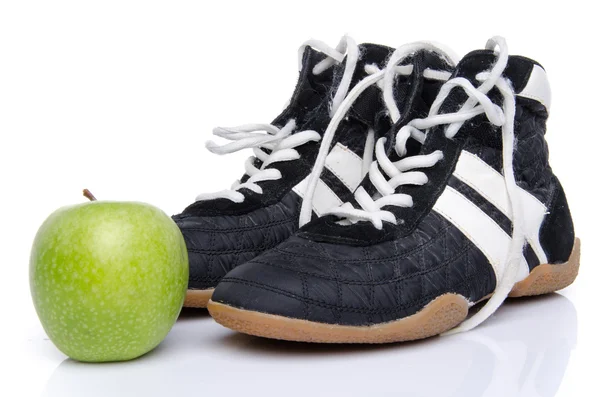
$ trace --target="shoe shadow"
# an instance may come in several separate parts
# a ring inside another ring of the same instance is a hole
[[[571,302],[562,295],[553,294],[542,297],[507,301],[485,324],[470,332],[444,337],[436,337],[421,341],[388,345],[331,345],[276,341],[233,333],[210,320],[206,311],[187,309],[165,341],[155,350],[138,359],[125,363],[84,364],[67,359],[57,367],[47,384],[42,397],[63,397],[73,395],[93,397],[142,395],[148,397],[189,394],[191,390],[224,395],[298,396],[315,395],[377,395],[400,394],[410,396],[462,397],[479,396],[554,396],[562,381],[577,339],[577,313]]]
[[[382,350],[410,350],[436,345],[440,340],[445,342],[448,338],[436,336],[420,340],[387,344],[328,344],[290,341],[264,338],[235,332],[223,336],[218,342],[229,348],[236,349],[243,349],[250,353],[260,355],[287,356],[294,355],[303,356],[359,353]],[[547,305],[557,301],[562,302],[566,301],[570,303],[567,298],[559,294],[548,294],[539,296],[510,299],[498,310],[494,317],[512,316],[511,312],[524,310],[528,306],[538,304]],[[486,303],[482,302],[470,308],[469,317],[476,314]],[[478,329],[484,329],[488,325],[482,324]]]
[[[206,308],[187,308],[183,307],[181,311],[178,318],[177,322],[183,322],[191,320],[202,319],[211,319],[209,312]]]
[[[235,349],[244,349],[249,353],[267,356],[284,356],[288,357],[301,356],[338,355],[371,352],[382,350],[409,349],[418,346],[434,343],[440,338],[436,337],[415,341],[391,344],[327,344],[289,341],[270,339],[253,336],[239,333],[232,333],[222,337],[219,342],[228,348]]]

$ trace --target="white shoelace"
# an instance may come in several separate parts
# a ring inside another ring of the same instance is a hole
[[[312,204],[319,178],[322,172],[336,132],[340,123],[344,118],[358,97],[369,87],[376,83],[383,91],[383,98],[393,123],[397,122],[401,116],[393,95],[394,80],[397,75],[411,75],[413,70],[413,65],[397,66],[408,56],[420,50],[425,50],[435,52],[444,57],[447,62],[453,67],[456,63],[456,56],[448,49],[440,44],[429,42],[416,42],[402,46],[395,50],[384,70],[379,70],[375,65],[367,65],[364,70],[371,75],[362,80],[352,89],[341,103],[332,118],[323,136],[317,158],[312,173],[310,174],[300,214],[300,227],[310,221],[312,216]],[[451,76],[450,72],[427,69],[424,73],[424,77],[437,80],[446,81]]]
[[[480,114],[485,114],[491,123],[502,128],[502,143],[503,172],[513,218],[513,229],[510,248],[495,290],[490,299],[479,312],[446,334],[450,334],[467,331],[482,323],[494,313],[507,297],[515,284],[521,260],[525,237],[523,231],[523,210],[519,197],[513,169],[515,95],[509,80],[502,76],[508,61],[508,52],[505,40],[500,37],[493,37],[486,45],[487,49],[494,50],[498,47],[497,60],[489,72],[479,73],[475,78],[482,83],[476,88],[466,78],[453,78],[444,84],[432,106],[428,118],[412,120],[397,133],[395,149],[401,160],[394,162],[390,161],[385,152],[383,138],[378,141],[376,147],[376,159],[369,170],[369,178],[378,193],[372,198],[361,186],[355,193],[355,199],[362,208],[356,209],[349,202],[327,213],[343,218],[340,224],[350,224],[362,221],[371,222],[376,228],[381,229],[386,221],[397,225],[398,221],[393,213],[382,209],[386,206],[411,207],[413,204],[411,195],[395,193],[397,187],[403,185],[423,185],[429,180],[424,172],[412,170],[433,167],[442,157],[440,150],[429,154],[406,157],[406,143],[409,137],[423,143],[426,135],[423,131],[439,125],[446,125],[445,136],[450,140],[456,135],[464,122]],[[442,104],[452,89],[457,87],[462,88],[469,98],[456,113],[437,114]],[[503,107],[496,106],[486,94],[494,87],[498,88],[503,98]],[[378,165],[382,168],[387,178],[380,171]]]
[[[212,193],[204,193],[197,196],[196,201],[212,200],[218,198],[224,198],[237,203],[244,202],[245,196],[238,190],[245,188],[262,195],[263,190],[257,183],[262,181],[275,180],[282,178],[280,171],[272,168],[266,169],[267,166],[274,163],[299,159],[300,155],[295,148],[311,141],[319,141],[322,137],[315,131],[308,130],[293,133],[296,126],[295,120],[291,119],[282,128],[269,124],[248,124],[240,126],[226,128],[218,127],[213,130],[214,135],[234,142],[228,144],[218,145],[211,141],[207,142],[206,146],[209,151],[218,154],[226,154],[249,148],[253,149],[255,155],[248,158],[245,164],[246,174],[250,177],[243,183],[237,181],[228,189]],[[334,65],[342,62],[346,57],[346,64],[342,78],[330,105],[330,113],[334,114],[348,92],[353,74],[358,60],[358,47],[353,39],[348,36],[343,36],[337,46],[333,48],[321,41],[315,40],[309,40],[301,45],[298,52],[299,64],[299,69],[302,69],[303,58],[306,47],[311,47],[328,56],[315,65],[312,71],[313,75],[318,75]],[[260,168],[254,166],[256,158],[262,161]],[[269,153],[262,150],[267,149]]]

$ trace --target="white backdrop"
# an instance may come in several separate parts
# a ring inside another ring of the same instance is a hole
[[[256,388],[262,384],[275,394],[309,391],[348,395],[366,390],[441,396],[468,389],[483,382],[476,372],[445,371],[459,362],[467,368],[480,365],[461,344],[464,339],[441,338],[431,342],[372,349],[301,348],[287,344],[271,344],[233,336],[202,314],[185,316],[155,355],[124,366],[79,366],[65,359],[45,337],[30,300],[28,282],[28,254],[34,234],[47,215],[60,206],[83,201],[80,189],[89,188],[100,199],[147,201],[173,214],[183,209],[198,193],[226,188],[243,173],[244,152],[219,158],[203,149],[213,126],[272,121],[292,93],[297,73],[297,46],[310,37],[321,39],[333,45],[346,32],[360,42],[375,42],[395,47],[410,41],[428,39],[444,42],[461,54],[482,47],[493,34],[506,36],[510,52],[536,59],[547,69],[554,93],[548,132],[552,166],[565,187],[584,252],[579,280],[559,296],[509,305],[468,338],[486,339],[488,349],[499,354],[486,361],[494,376],[481,389],[488,395],[564,395],[594,395],[599,350],[596,285],[600,272],[592,251],[598,241],[596,204],[599,132],[597,118],[598,22],[591,2],[506,1],[502,2],[463,1],[251,1],[39,1],[0,1],[0,163],[2,216],[0,223],[1,252],[0,277],[0,396],[69,395],[71,391],[100,390],[100,396],[143,390],[145,396],[160,392],[227,392],[237,377],[251,377]],[[528,340],[568,344],[567,361],[540,353],[527,362]],[[462,383],[467,389],[444,388],[437,390],[415,387],[415,380],[429,386]],[[130,379],[130,387],[101,388]],[[521,333],[529,336],[502,341],[501,336]],[[567,367],[555,373],[547,367],[553,364]],[[536,389],[529,382],[547,385]],[[539,378],[527,378],[533,370]]]

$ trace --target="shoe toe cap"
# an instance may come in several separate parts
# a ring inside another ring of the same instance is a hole
[[[219,283],[212,296],[213,301],[244,310],[254,311],[295,318],[305,318],[306,304],[302,299],[303,290],[305,287],[301,278],[293,274],[281,274],[283,269],[278,269],[259,262],[250,262],[237,267],[229,272]]]

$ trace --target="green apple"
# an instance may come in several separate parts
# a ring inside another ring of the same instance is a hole
[[[50,215],[40,228],[35,238],[30,259],[30,286],[34,304],[45,331],[60,350],[75,360],[90,362],[119,361],[133,359],[150,351],[162,341],[174,324],[181,310],[188,283],[188,258],[185,243],[178,227],[164,212],[148,204],[133,202],[92,201],[87,203],[62,208]]]

